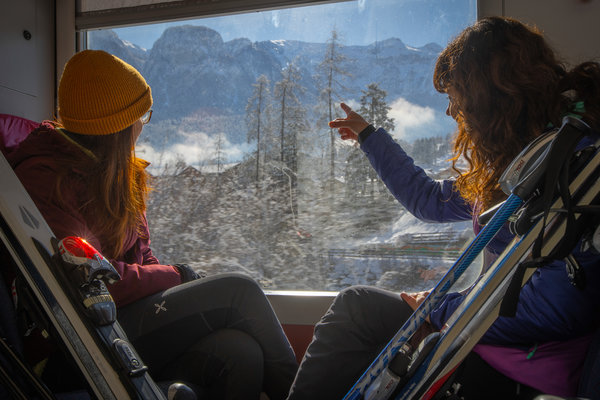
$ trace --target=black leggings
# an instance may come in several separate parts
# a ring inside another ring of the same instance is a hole
[[[145,298],[118,310],[118,320],[156,380],[176,380],[188,382],[206,388],[210,398],[237,399],[247,399],[258,398],[262,390],[273,400],[285,398],[296,372],[297,365],[294,353],[264,293],[255,281],[241,274],[222,274],[193,281]]]
[[[390,339],[412,314],[412,310],[397,294],[368,286],[354,286],[340,292],[327,312],[315,327],[313,340],[308,347],[293,385],[290,391],[289,399],[298,400],[341,399],[375,358]]]
[[[341,399],[348,391],[398,330],[414,311],[401,298],[399,294],[369,286],[354,286],[340,292],[327,312],[316,326],[313,340],[309,346],[303,359],[288,398],[294,400]],[[464,385],[463,396],[465,400],[496,399],[495,394],[499,393],[502,399],[530,399],[534,397],[519,397],[505,393],[515,394],[518,390],[524,395],[532,395],[528,388],[519,385],[494,370],[478,358],[470,357],[459,372],[458,381]]]

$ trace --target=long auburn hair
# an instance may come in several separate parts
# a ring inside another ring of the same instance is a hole
[[[600,64],[587,61],[568,72],[560,63],[540,32],[513,19],[500,17],[486,17],[467,28],[446,47],[437,59],[433,79],[436,90],[446,94],[450,87],[456,95],[451,101],[458,111],[457,122],[457,132],[454,138],[452,164],[458,175],[455,185],[462,197],[473,204],[479,203],[486,208],[498,201],[504,196],[499,187],[498,181],[503,171],[522,149],[550,125],[560,126],[562,117],[571,108],[574,101],[584,101],[585,109],[584,120],[596,130],[600,127]],[[457,163],[461,156],[467,161],[468,167],[466,171],[459,170]]]
[[[107,135],[83,135],[64,131],[71,139],[91,152],[93,156],[80,152],[70,155],[68,159],[58,160],[63,172],[57,181],[56,189],[60,199],[61,187],[66,181],[64,177],[76,170],[78,175],[83,173],[87,190],[85,200],[80,209],[95,236],[101,241],[103,253],[108,257],[117,258],[123,255],[126,236],[134,231],[142,235],[141,226],[143,216],[146,209],[146,200],[150,189],[147,182],[148,178],[146,170],[147,162],[135,156],[134,149],[136,138],[132,125],[119,132]]]

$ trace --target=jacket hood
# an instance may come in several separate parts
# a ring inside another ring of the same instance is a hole
[[[70,142],[49,123],[45,122],[35,129],[10,153],[6,157],[13,169],[26,160],[37,157],[44,158],[44,163],[50,165],[56,165],[55,161],[58,155],[67,157],[71,154],[82,151],[77,146]]]

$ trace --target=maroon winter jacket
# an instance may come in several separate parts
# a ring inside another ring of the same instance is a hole
[[[49,225],[57,239],[72,235],[83,237],[98,250],[102,253],[102,241],[90,229],[79,211],[87,196],[85,172],[75,170],[62,187],[63,203],[54,196],[57,177],[57,166],[55,158],[58,154],[67,155],[82,150],[67,140],[48,123],[44,123],[35,130],[12,151],[7,155],[7,159]],[[118,307],[125,305],[147,296],[180,284],[182,280],[176,267],[169,265],[161,265],[151,252],[147,221],[144,216],[141,236],[133,228],[126,240],[124,257],[109,260],[121,275],[121,280],[108,287]]]

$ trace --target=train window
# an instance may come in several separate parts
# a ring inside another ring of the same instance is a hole
[[[153,115],[138,142],[137,155],[151,162],[149,169],[154,178],[147,212],[155,254],[164,263],[184,262],[210,273],[237,271],[249,273],[267,289],[296,290],[338,290],[351,284],[368,284],[390,289],[417,290],[430,288],[454,262],[470,235],[470,223],[430,224],[417,221],[391,196],[356,145],[343,141],[328,128],[327,121],[342,115],[340,100],[367,116],[376,116],[376,124],[386,127],[393,136],[433,178],[449,177],[449,139],[455,124],[445,113],[447,98],[433,90],[432,71],[437,56],[449,39],[477,18],[475,0],[359,0],[113,28],[87,30],[86,47],[111,52],[139,69],[153,89]]]

